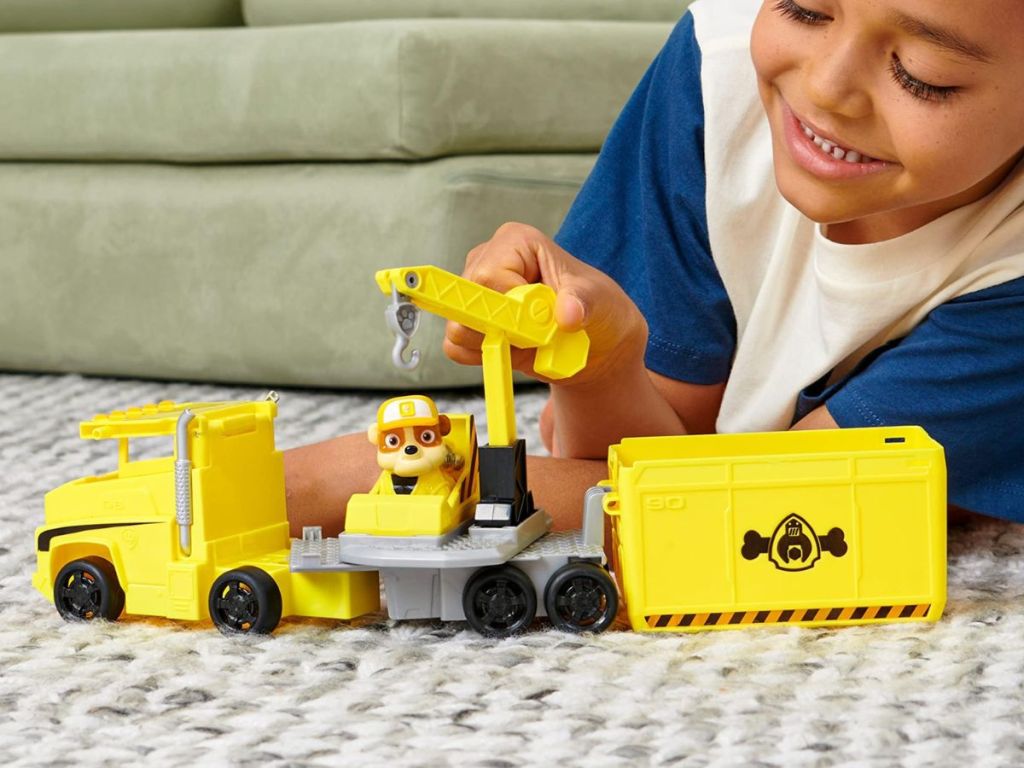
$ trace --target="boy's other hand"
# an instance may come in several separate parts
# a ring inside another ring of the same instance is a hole
[[[586,330],[590,338],[590,350],[586,367],[574,376],[558,383],[573,386],[599,382],[625,364],[642,366],[647,339],[647,324],[638,308],[619,286],[605,274],[575,258],[534,227],[517,223],[506,223],[497,230],[491,239],[472,249],[468,254],[463,277],[502,293],[522,284],[543,283],[556,291],[555,320],[560,328],[567,331]],[[447,325],[444,349],[449,358],[458,363],[477,365],[481,363],[482,334],[450,320]],[[533,371],[535,351],[512,348],[512,364],[514,368],[540,380],[546,380]]]

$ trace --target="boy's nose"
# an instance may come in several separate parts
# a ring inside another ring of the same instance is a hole
[[[864,80],[860,65],[865,55],[852,43],[840,43],[828,51],[822,51],[806,69],[805,88],[814,105],[823,111],[834,113],[850,118],[861,118],[871,113],[871,96],[863,87]]]
[[[418,451],[418,447],[414,445],[406,445],[404,449],[405,454],[410,455],[415,455]]]

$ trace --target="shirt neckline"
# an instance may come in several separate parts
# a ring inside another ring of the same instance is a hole
[[[825,237],[823,225],[813,223],[813,249],[815,269],[820,277],[850,285],[868,285],[891,281],[931,269],[948,270],[948,263],[962,261],[966,256],[959,244],[976,236],[971,232],[974,225],[993,227],[1019,205],[1024,187],[1024,157],[1001,183],[988,194],[970,204],[957,208],[918,228],[898,237],[874,243],[852,245],[834,242]]]
[[[953,210],[926,224],[903,235],[879,242],[863,244],[845,244],[829,240],[824,233],[824,225],[814,224],[813,244],[815,264],[818,274],[829,280],[851,284],[868,284],[886,282],[913,274],[931,267],[937,267],[964,256],[955,245],[964,235],[969,221],[985,198]]]

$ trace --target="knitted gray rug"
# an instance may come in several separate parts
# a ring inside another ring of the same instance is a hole
[[[508,640],[487,640],[461,626],[427,622],[393,623],[380,614],[349,623],[287,619],[271,637],[226,638],[210,626],[130,617],[114,624],[67,625],[29,582],[34,566],[33,528],[41,523],[43,492],[76,477],[111,470],[115,460],[109,445],[78,440],[76,423],[97,413],[158,400],[208,400],[262,397],[259,389],[50,376],[0,375],[0,451],[5,479],[0,492],[0,757],[2,765],[379,765],[424,766],[617,765],[900,766],[944,765],[1021,766],[1024,757],[1024,526],[988,521],[950,531],[949,605],[941,622],[822,630],[775,628],[669,636],[616,631],[586,638],[545,629]],[[382,395],[281,391],[277,444],[283,449],[367,427]],[[516,397],[529,443],[537,447],[536,420],[544,395],[536,390]],[[475,393],[442,393],[436,397],[443,410],[467,410],[484,420],[482,399]]]

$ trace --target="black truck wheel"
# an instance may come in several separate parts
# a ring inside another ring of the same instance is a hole
[[[282,600],[279,587],[269,574],[253,566],[244,566],[223,574],[215,580],[209,595],[209,612],[214,625],[225,634],[251,633],[258,634],[269,634],[276,628],[282,614]]]
[[[91,556],[70,562],[61,569],[54,583],[54,604],[59,614],[67,621],[90,621],[96,619],[114,621],[121,615],[125,604],[125,594],[118,581],[115,569],[110,562],[99,557]]]
[[[471,627],[481,634],[490,637],[506,637],[522,631],[530,625],[536,615],[537,597],[532,583],[522,571],[510,565],[503,565],[484,569],[475,573],[467,583],[463,593],[463,606],[467,621]]]
[[[566,564],[552,575],[545,589],[545,608],[553,627],[570,632],[601,632],[608,628],[615,618],[618,608],[618,596],[616,586],[606,570],[593,563],[579,562]]]

